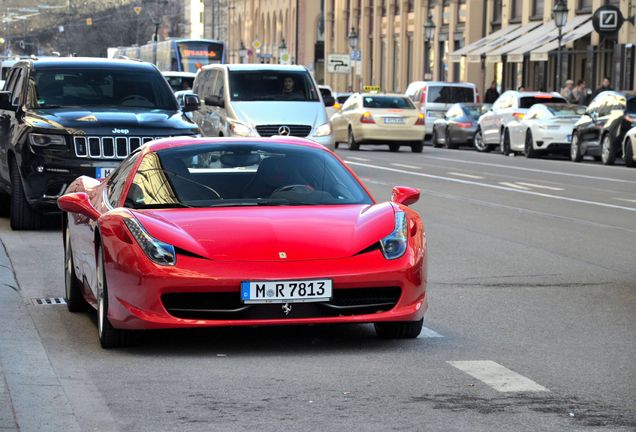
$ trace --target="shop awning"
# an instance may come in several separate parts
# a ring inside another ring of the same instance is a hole
[[[591,18],[591,15],[582,15],[584,16],[576,17],[573,21],[573,26],[562,36],[562,45],[575,41],[593,32],[594,30]],[[530,55],[530,61],[547,61],[549,52],[558,49],[558,41],[553,39],[553,40],[531,50]],[[584,18],[586,19],[578,21],[574,29],[576,18]]]
[[[538,28],[542,27],[541,22],[532,22],[519,28],[509,36],[506,41],[496,46],[491,47],[491,49],[486,52],[486,62],[493,63],[502,62],[502,55],[515,48],[518,46],[518,41],[533,33]]]
[[[449,58],[451,62],[460,62],[463,55],[469,58],[468,62],[471,62],[470,58],[476,56],[476,62],[480,62],[482,53],[487,52],[488,48],[491,44],[496,44],[495,46],[499,45],[498,41],[502,39],[506,35],[516,30],[521,26],[517,25],[513,25],[501,29],[462,48],[451,53],[450,52]],[[474,57],[472,62],[475,62]]]

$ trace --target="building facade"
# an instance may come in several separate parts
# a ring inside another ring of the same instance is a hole
[[[227,41],[228,36],[227,32],[228,28],[228,0],[204,0],[204,37],[207,39],[213,39]]]

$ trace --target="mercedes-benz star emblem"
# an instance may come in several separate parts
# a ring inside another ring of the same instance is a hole
[[[282,305],[282,309],[283,313],[287,316],[291,312],[292,308],[292,305],[288,304],[290,303],[286,303]]]
[[[291,133],[291,131],[289,127],[285,125],[284,126],[280,126],[278,130],[278,134],[282,136],[289,136]]]

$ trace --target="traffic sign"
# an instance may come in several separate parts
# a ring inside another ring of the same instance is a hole
[[[359,50],[352,50],[351,53],[351,60],[356,61],[361,61],[361,51]]]
[[[287,65],[291,63],[290,55],[286,52],[280,55],[280,64]]]
[[[349,54],[328,54],[327,59],[327,72],[332,73],[349,74],[351,71],[351,59]]]
[[[257,50],[261,48],[262,44],[258,39],[255,39],[252,43],[253,48]]]
[[[136,6],[132,8],[134,9],[133,10],[135,14],[139,15],[142,9],[140,6]]]

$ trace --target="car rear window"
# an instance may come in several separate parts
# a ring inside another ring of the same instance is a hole
[[[339,96],[336,98],[338,103],[342,104],[345,103],[350,96],[348,93],[347,95],[343,95]]]
[[[561,97],[545,96],[546,97],[540,96],[541,97],[531,96],[526,96],[520,98],[519,108],[529,108],[536,104],[547,104],[566,103],[565,99]]]
[[[556,117],[574,117],[583,115],[585,111],[585,106],[569,105],[553,105],[551,106],[547,106],[548,111]]]
[[[408,98],[404,97],[380,96],[365,96],[363,99],[363,106],[366,108],[370,108],[389,109],[393,108],[404,109],[416,109],[412,103]]]
[[[475,100],[474,89],[470,87],[452,86],[430,86],[427,90],[427,102],[430,103],[473,103]]]

